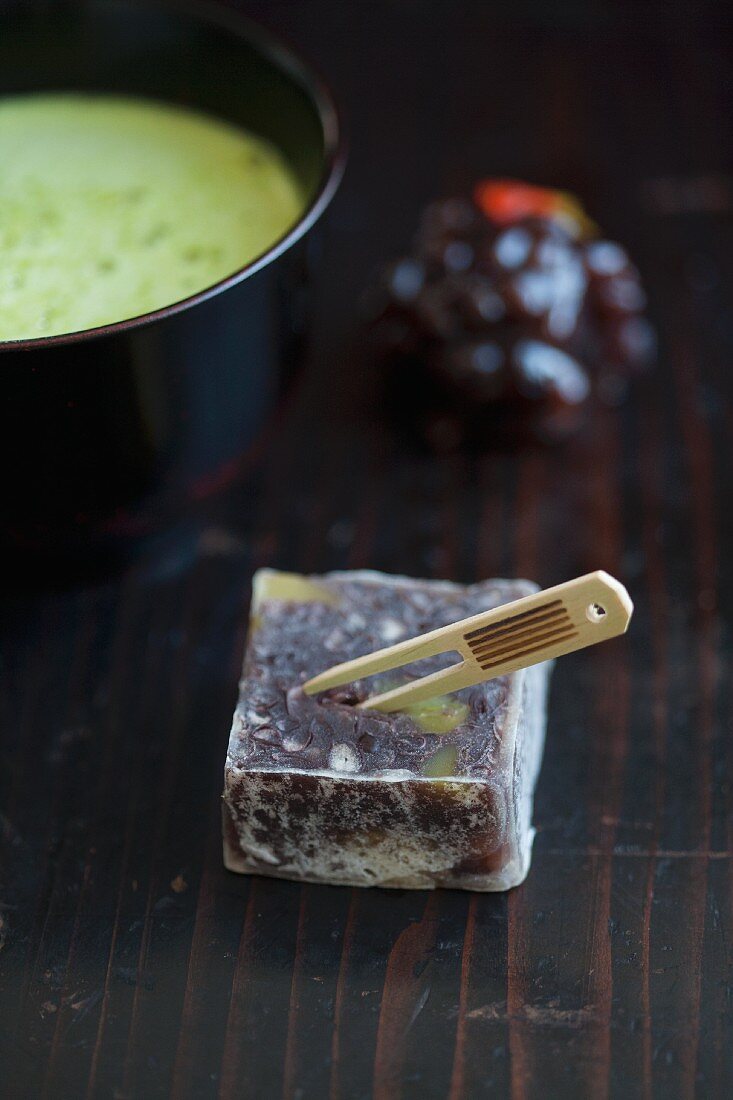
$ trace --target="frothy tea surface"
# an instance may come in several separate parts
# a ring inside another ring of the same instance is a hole
[[[25,339],[77,331],[133,317],[176,302],[226,277],[262,253],[296,222],[304,206],[298,187],[281,155],[262,139],[206,115],[153,101],[78,94],[58,94],[0,98],[0,340]]]

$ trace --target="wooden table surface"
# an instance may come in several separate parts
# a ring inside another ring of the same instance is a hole
[[[723,4],[574,3],[266,0],[241,5],[298,45],[327,74],[350,119],[351,164],[328,226],[313,335],[302,379],[283,408],[248,483],[211,515],[194,547],[94,586],[13,598],[4,610],[0,695],[0,1094],[5,1098],[333,1098],[630,1098],[725,1097],[733,1091],[733,743],[731,729],[733,330],[731,18]],[[526,884],[506,895],[338,890],[235,876],[221,867],[219,798],[253,569],[264,564],[299,570],[364,567],[462,580],[519,574],[548,585],[600,566],[624,579],[638,606],[629,637],[563,660],[555,671],[546,755],[537,793],[535,861]],[[421,202],[460,190],[484,174],[516,175],[577,190],[606,232],[627,244],[642,268],[661,345],[660,366],[624,406],[599,413],[583,434],[561,449],[472,456],[422,454],[384,422],[359,330],[358,299],[375,265],[406,246]]]

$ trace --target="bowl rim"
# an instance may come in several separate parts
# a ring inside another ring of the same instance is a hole
[[[216,27],[248,43],[269,60],[305,92],[315,107],[323,133],[323,166],[314,194],[295,224],[259,255],[224,278],[187,297],[154,310],[115,322],[76,331],[45,336],[0,341],[0,352],[29,351],[84,342],[97,338],[120,334],[166,319],[217,296],[254,275],[284,254],[312,228],[329,204],[339,185],[345,169],[346,157],[346,141],[342,117],[329,87],[317,70],[286,42],[267,28],[236,10],[208,0],[153,0],[102,0],[99,7],[119,5],[191,19],[205,25]]]

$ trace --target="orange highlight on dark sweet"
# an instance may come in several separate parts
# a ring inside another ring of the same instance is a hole
[[[474,193],[474,199],[477,205],[487,217],[500,224],[507,224],[527,217],[536,216],[547,217],[557,213],[562,207],[563,197],[560,192],[512,180],[487,180],[477,184]]]
[[[507,225],[531,217],[561,220],[570,231],[579,236],[595,236],[597,228],[574,197],[566,192],[529,184],[515,180],[484,180],[474,187],[473,200],[485,216],[497,225]]]

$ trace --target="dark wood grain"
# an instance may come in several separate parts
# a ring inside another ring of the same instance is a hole
[[[247,481],[211,510],[197,541],[94,586],[8,598],[3,609],[0,662],[0,1089],[2,1097],[340,1100],[504,1097],[519,1100],[727,1098],[733,1089],[733,732],[731,721],[733,342],[732,16],[724,4],[478,2],[242,0],[241,6],[299,45],[331,80],[349,119],[353,157],[329,224],[305,368],[262,443]],[[251,573],[265,564],[299,570],[366,567],[467,581],[493,575],[528,575],[547,585],[599,566],[620,575],[638,607],[629,637],[564,659],[555,671],[547,752],[537,794],[535,860],[526,884],[505,896],[331,889],[233,876],[221,867],[219,804],[222,766],[243,646]],[[375,265],[405,248],[421,202],[463,188],[481,174],[514,174],[576,190],[607,231],[627,244],[642,268],[660,341],[660,365],[621,406],[600,411],[585,431],[561,449],[445,456],[417,450],[384,416],[359,325],[359,299]]]

